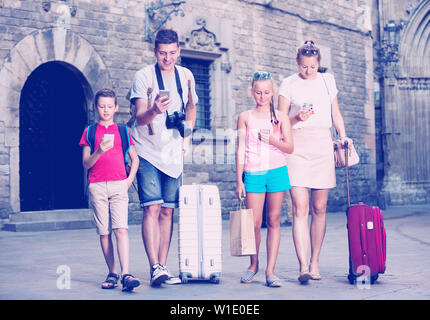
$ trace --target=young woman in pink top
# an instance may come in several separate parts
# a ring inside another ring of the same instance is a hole
[[[273,97],[274,93],[273,82],[270,72],[254,72],[252,80],[252,95],[256,103],[255,108],[242,112],[238,119],[238,138],[236,164],[237,168],[237,182],[236,195],[241,202],[246,193],[246,207],[253,209],[257,254],[252,256],[250,265],[241,278],[242,283],[250,283],[258,271],[258,255],[261,236],[260,232],[262,221],[262,214],[267,192],[267,257],[266,282],[269,287],[281,287],[281,282],[274,272],[280,239],[280,219],[282,202],[284,197],[285,191],[291,188],[286,163],[285,153],[293,153],[293,143],[289,120],[285,114],[277,113],[274,108]]]

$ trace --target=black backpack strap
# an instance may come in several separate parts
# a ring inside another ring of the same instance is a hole
[[[182,111],[185,112],[185,110],[183,98],[183,92],[181,83],[179,75],[178,69],[175,65],[175,76],[177,91],[181,99],[182,103]],[[163,90],[165,89],[161,73],[161,72],[157,62],[155,65],[155,71],[157,79],[159,90]]]
[[[175,65],[175,78],[176,82],[177,90],[182,102],[182,111],[185,112],[185,109],[183,99],[183,92],[180,79],[178,70]]]
[[[125,163],[127,163],[126,158],[126,156],[129,150],[131,145],[129,137],[128,128],[127,126],[123,125],[118,125],[118,128],[121,139],[122,147],[123,152],[125,160]],[[94,124],[87,127],[86,139],[91,149],[91,155],[94,151],[95,145],[95,137],[97,126],[97,124]]]
[[[97,123],[87,127],[87,131],[86,136],[87,142],[89,145],[91,149],[91,154],[94,153],[95,136],[97,127]]]
[[[127,167],[127,154],[129,150],[131,145],[129,137],[128,128],[127,126],[123,125],[118,125],[118,127],[119,133],[121,138],[122,148],[124,159],[125,166]]]
[[[159,90],[163,90],[165,89],[161,73],[160,69],[157,62],[155,65],[155,71],[158,85],[159,89]]]

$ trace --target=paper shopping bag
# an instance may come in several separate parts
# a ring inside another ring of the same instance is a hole
[[[254,229],[254,222],[253,213],[252,209],[242,209],[242,202],[241,202],[239,210],[230,212],[230,250],[232,256],[244,256],[256,254],[256,249]]]

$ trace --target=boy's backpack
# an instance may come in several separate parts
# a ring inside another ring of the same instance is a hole
[[[118,129],[120,134],[122,147],[124,158],[124,162],[127,175],[128,176],[130,168],[128,165],[127,160],[127,154],[129,150],[131,145],[129,137],[128,128],[126,125],[119,125],[118,123]],[[95,137],[97,127],[97,123],[87,127],[87,130],[86,139],[91,149],[91,155],[94,151],[94,147]]]

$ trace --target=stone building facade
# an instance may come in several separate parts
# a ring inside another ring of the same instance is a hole
[[[84,127],[95,120],[92,104],[94,93],[102,87],[112,87],[118,93],[120,109],[116,121],[125,124],[129,118],[129,103],[125,98],[135,72],[143,66],[154,62],[151,39],[159,25],[176,29],[181,34],[182,62],[199,75],[201,100],[205,105],[200,129],[194,134],[192,155],[185,160],[185,183],[216,183],[220,188],[224,216],[238,205],[235,199],[235,128],[238,114],[253,105],[249,90],[251,74],[256,70],[270,70],[279,86],[282,79],[296,71],[295,50],[305,39],[313,38],[322,51],[322,66],[335,76],[339,92],[339,100],[349,136],[353,138],[361,159],[360,165],[351,168],[351,190],[353,202],[361,201],[378,204],[377,171],[377,153],[374,99],[374,51],[372,37],[371,9],[376,4],[370,0],[301,1],[267,0],[160,1],[136,0],[0,0],[0,140],[0,219],[21,211],[88,208],[84,170],[81,164],[81,151],[77,144]],[[344,210],[346,206],[345,173],[341,169],[337,173],[337,187],[330,192],[329,211]],[[130,189],[131,214],[140,212],[136,191]]]
[[[375,45],[375,82],[378,94],[375,102],[377,142],[377,176],[380,184],[381,198],[388,204],[423,203],[430,203],[430,162],[429,158],[430,150],[430,74],[430,1],[426,0],[405,1],[399,0],[388,1],[384,0],[374,1],[373,14]]]

